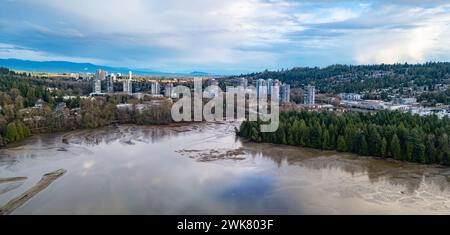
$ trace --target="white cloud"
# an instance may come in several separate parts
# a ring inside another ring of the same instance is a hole
[[[434,50],[438,49],[438,45],[436,43],[443,30],[437,26],[429,25],[404,32],[403,30],[397,31],[394,30],[389,32],[389,36],[379,37],[374,37],[370,39],[366,39],[366,44],[359,44],[359,48],[356,49],[356,59],[358,63],[366,64],[369,63],[401,63],[403,62],[418,63],[426,62],[429,58],[428,56],[433,53]]]
[[[441,7],[428,9],[420,8],[415,8],[404,11],[399,11],[390,18],[400,18],[404,21],[409,20],[414,26],[402,28],[374,29],[364,30],[356,34],[351,34],[348,38],[356,39],[353,43],[353,49],[356,62],[365,64],[370,63],[401,63],[405,62],[416,63],[421,63],[437,59],[436,53],[445,51],[450,52],[450,46],[447,42],[450,40],[450,36],[448,32],[449,28],[450,17],[446,11]]]
[[[56,55],[45,52],[22,47],[16,45],[10,44],[0,43],[0,58],[10,59],[9,58],[28,60],[41,61],[67,61],[83,63],[87,62],[99,64],[105,63],[105,61],[98,59],[93,58],[77,57],[72,57]]]
[[[323,0],[317,1],[269,0],[167,0],[163,1],[123,0],[18,0],[5,3],[5,7],[13,6],[15,10],[4,10],[5,14],[0,17],[0,43],[14,44],[7,48],[0,49],[0,57],[9,57],[44,60],[101,61],[106,64],[157,69],[162,68],[173,71],[190,69],[215,68],[219,70],[233,69],[247,71],[269,68],[279,68],[294,65],[300,66],[316,54],[315,65],[324,65],[330,61],[342,63],[364,63],[421,62],[436,58],[443,60],[450,59],[449,53],[437,53],[437,51],[448,51],[449,31],[449,7],[440,0],[428,5],[423,1],[408,2],[400,0],[385,4],[382,0],[366,1],[335,1]]]
[[[190,1],[154,1],[128,0],[124,5],[124,1],[114,0],[80,0],[74,1],[44,0],[36,3],[53,11],[59,12],[67,18],[54,20],[66,22],[70,21],[76,24],[76,29],[65,30],[65,36],[69,33],[94,39],[99,37],[135,46],[159,48],[176,52],[176,57],[171,56],[156,58],[156,63],[166,63],[207,65],[212,64],[237,64],[251,61],[264,63],[263,59],[269,60],[276,57],[276,52],[262,51],[252,51],[251,47],[262,47],[269,46],[274,43],[286,41],[283,37],[284,33],[293,30],[298,26],[291,21],[289,16],[284,13],[291,4],[282,1],[274,2],[251,0],[219,1],[196,0]],[[135,61],[139,66],[148,64],[148,61]],[[241,48],[246,48],[246,53],[242,53]],[[42,27],[41,31],[49,29]]]

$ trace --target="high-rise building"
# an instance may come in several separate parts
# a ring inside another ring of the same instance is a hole
[[[272,95],[277,95],[275,94],[274,93],[274,87],[278,87],[278,91],[280,91],[281,85],[280,81],[278,79],[272,80],[274,79],[268,79],[267,82],[267,94],[271,96]]]
[[[160,86],[158,82],[157,81],[153,81],[151,84],[151,94],[154,95],[159,95],[160,93]]]
[[[285,103],[291,102],[290,101],[290,85],[288,84],[282,84],[280,88],[280,102]]]
[[[92,81],[92,87],[93,93],[97,94],[101,93],[101,80],[100,80],[95,76]]]
[[[208,80],[208,88],[204,91],[203,96],[205,98],[211,99],[219,95],[220,88],[219,87],[219,81],[213,78],[212,78]]]
[[[100,69],[98,69],[93,79],[92,78],[92,83],[93,93],[97,94],[101,93],[101,81],[104,80],[105,80],[106,75],[106,71],[104,71]]]
[[[256,82],[256,89],[257,97],[263,96],[267,94],[267,85],[265,80],[263,79],[258,79]]]
[[[130,70],[129,74],[128,79],[123,80],[123,92],[128,94],[132,94],[132,73]]]
[[[280,99],[281,97],[281,83],[278,79],[274,80],[270,90],[270,94],[273,95],[278,95]]]
[[[101,81],[106,79],[107,72],[103,70],[99,69],[96,71],[96,75],[99,80],[101,80]]]
[[[267,94],[270,95],[272,94],[272,88],[274,84],[274,83],[273,79],[268,79],[266,83],[267,85]]]
[[[239,86],[241,86],[245,89],[247,89],[248,85],[248,81],[247,78],[239,78]]]
[[[165,89],[164,96],[170,98],[172,98],[174,95],[174,88],[172,83],[171,83],[167,85],[166,84]]]
[[[313,86],[308,85],[305,89],[304,98],[304,104],[307,105],[314,105],[315,103],[315,87]]]
[[[277,79],[275,80],[274,81],[274,86],[281,86],[281,82]]]
[[[107,92],[109,93],[113,93],[114,91],[114,82],[116,79],[115,74],[113,73],[109,75],[106,78],[106,82]]]

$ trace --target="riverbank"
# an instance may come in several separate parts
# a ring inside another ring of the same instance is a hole
[[[13,182],[25,180],[28,178],[26,177],[11,177],[9,178],[0,178],[0,184],[4,183],[8,183]]]
[[[408,113],[394,112],[379,112],[372,114],[348,112],[341,114],[330,112],[289,111],[280,113],[279,129],[275,132],[265,133],[260,131],[262,123],[245,121],[240,126],[239,135],[255,142],[272,143],[287,145],[352,153],[364,156],[373,156],[386,159],[391,158],[397,160],[426,164],[436,164],[450,166],[450,119],[438,119],[434,117],[413,115]]]
[[[9,148],[18,146],[22,145],[25,141],[31,137],[38,135],[47,134],[60,134],[69,133],[75,131],[83,131],[93,130],[121,125],[133,125],[147,127],[160,126],[165,127],[163,126],[170,127],[178,127],[190,125],[192,123],[178,122],[180,123],[171,122],[173,123],[162,124],[142,125],[131,123],[115,124],[111,124],[94,128],[78,128],[67,130],[46,131],[45,132],[33,133],[25,138],[18,141],[11,142],[5,145],[0,145],[0,149],[5,148]]]
[[[32,198],[37,194],[46,188],[52,183],[67,172],[65,169],[60,169],[46,174],[45,174],[39,182],[35,185],[20,195],[12,199],[6,204],[0,207],[0,215],[6,215],[11,214],[14,210],[22,205]],[[27,178],[25,177],[17,177],[13,180],[17,181],[18,179],[22,180]],[[11,182],[11,177],[8,181]],[[0,178],[0,184],[2,181]]]
[[[272,144],[250,142],[236,136],[234,127],[239,124],[200,123],[177,127],[122,125],[91,130],[79,130],[68,133],[55,135],[49,134],[34,136],[23,146],[0,150],[0,178],[10,178],[14,176],[27,176],[28,180],[0,184],[0,204],[4,205],[35,185],[43,175],[56,169],[64,169],[68,172],[10,213],[13,214],[447,214],[450,210],[450,168],[386,160],[343,153]]]

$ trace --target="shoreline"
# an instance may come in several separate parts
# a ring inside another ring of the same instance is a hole
[[[282,211],[285,203],[289,203],[294,212],[326,210],[332,212],[329,205],[336,205],[340,213],[364,213],[358,207],[347,209],[345,203],[354,203],[369,206],[374,212],[399,213],[419,213],[419,209],[432,213],[445,213],[448,204],[440,202],[439,197],[448,198],[448,185],[447,179],[450,174],[448,168],[433,169],[429,166],[416,166],[412,164],[395,164],[389,161],[330,151],[325,151],[271,144],[248,142],[240,138],[235,139],[235,135],[230,126],[235,124],[206,123],[188,125],[183,128],[158,127],[150,128],[128,125],[91,131],[74,132],[79,138],[86,134],[104,136],[103,140],[112,140],[98,148],[94,145],[83,144],[69,152],[78,154],[69,161],[62,159],[55,166],[54,161],[46,161],[41,163],[46,170],[27,171],[28,167],[21,168],[14,176],[28,176],[33,178],[16,191],[4,197],[1,206],[30,188],[38,182],[45,173],[62,168],[72,173],[60,178],[53,186],[44,189],[8,214],[57,214],[63,211],[68,214],[124,213],[135,214],[146,212],[160,212],[160,191],[169,192],[174,195],[189,192],[190,188],[183,185],[202,181],[201,188],[212,194],[206,194],[204,201],[216,195],[226,195],[216,205],[229,205],[229,198],[236,199],[236,207],[249,205],[250,209],[255,208],[262,213],[268,213],[267,209],[258,207],[258,202],[246,202],[250,195],[261,195],[261,190],[266,190],[261,200],[268,202],[274,200],[278,210]],[[195,205],[199,196],[203,196],[200,191],[180,206],[168,204],[163,208],[181,212],[188,206]],[[126,146],[120,141],[107,137],[117,137],[126,142],[131,137],[138,141],[149,133],[149,140],[133,146]],[[61,135],[43,137],[43,143],[53,146],[61,141]],[[221,213],[239,213],[240,209],[223,209],[213,207]],[[170,129],[193,129],[186,134],[176,134]],[[320,205],[320,208],[304,207],[303,202]],[[44,152],[32,152],[46,159],[48,155],[45,148]],[[81,190],[94,197],[79,196],[75,193]],[[189,168],[187,175],[179,175],[179,169]],[[55,153],[52,147],[52,156],[64,157],[66,153]],[[311,197],[311,193],[323,193],[324,197]],[[149,141],[160,137],[168,142]],[[172,144],[164,144],[174,140],[178,144],[175,149]],[[212,176],[210,181],[204,182],[205,174]],[[277,196],[291,195],[287,201]],[[116,200],[123,200],[123,204],[118,208]],[[29,142],[31,146],[39,137],[35,137]],[[394,209],[381,205],[388,202]],[[168,203],[174,199],[165,194]],[[26,151],[33,151],[37,148],[31,147]],[[141,157],[140,153],[149,155]],[[110,188],[118,189],[110,192]],[[343,187],[336,187],[339,183]],[[140,197],[144,193],[146,197]]]
[[[11,177],[9,178],[0,178],[0,184],[7,183],[15,182],[20,181],[22,181],[28,179],[28,177]]]
[[[64,135],[73,131],[94,130],[102,128],[105,128],[118,125],[130,125],[143,126],[150,127],[155,126],[180,127],[184,125],[176,125],[181,123],[156,124],[148,125],[141,125],[133,123],[124,123],[122,124],[111,124],[94,128],[77,128],[69,130],[62,130],[43,132],[33,133],[27,137],[18,141],[12,142],[5,145],[0,145],[0,150],[2,149],[13,148],[22,145],[22,142],[27,140],[31,137],[38,135],[55,134],[60,134]]]
[[[408,164],[419,166],[435,167],[440,168],[450,168],[450,166],[446,165],[436,164],[429,164],[416,162],[408,161],[397,160],[392,158],[384,158],[380,157],[372,156],[359,155],[351,152],[342,152],[335,150],[329,150],[306,147],[291,145],[278,144],[274,143],[266,142],[258,142],[252,141],[248,138],[241,136],[238,135],[239,138],[242,138],[242,140],[248,143],[269,145],[280,147],[286,147],[299,149],[312,150],[321,152],[326,153],[341,154],[345,154],[346,156],[344,157],[350,157],[370,159],[379,160],[381,161],[397,163]]]
[[[115,124],[110,124],[105,126],[101,126],[96,128],[81,128],[70,130],[57,131],[53,132],[48,132],[36,133],[31,135],[24,139],[17,142],[11,143],[4,146],[0,146],[0,150],[5,149],[17,147],[23,145],[23,142],[29,139],[34,136],[38,135],[57,134],[61,134],[62,140],[64,144],[66,140],[66,135],[74,131],[81,131],[98,130],[104,128],[119,126],[151,127],[184,127],[189,126],[193,124],[197,124],[208,123],[203,121],[201,122],[174,122],[165,124],[161,124],[141,125],[133,123]],[[403,163],[407,163],[420,166],[426,166],[439,167],[450,168],[450,166],[446,165],[436,164],[431,164],[408,161],[399,160],[391,158],[383,158],[381,157],[360,155],[350,152],[341,152],[333,149],[329,150],[291,145],[278,144],[267,142],[257,142],[253,141],[248,138],[241,136],[239,132],[236,132],[236,136],[240,138],[244,141],[249,143],[260,144],[267,144],[275,146],[285,147],[289,147],[305,149],[313,150],[323,152],[330,152],[334,153],[347,154],[354,157],[374,159],[378,160],[382,160],[388,162]],[[172,130],[180,133],[184,132],[188,132],[190,130]],[[224,122],[211,122],[217,124],[224,124]],[[2,183],[1,178],[0,183]]]
[[[16,209],[21,206],[40,192],[45,189],[52,183],[62,176],[68,171],[64,169],[60,169],[55,171],[44,174],[39,182],[18,196],[15,197],[8,202],[4,205],[0,207],[0,215],[8,215],[12,213]]]

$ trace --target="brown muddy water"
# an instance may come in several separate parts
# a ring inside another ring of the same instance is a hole
[[[356,156],[352,155],[266,144],[248,143],[234,136],[234,127],[238,124],[196,124],[188,126],[170,127],[151,127],[123,126],[56,134],[34,136],[16,146],[0,150],[0,179],[14,179],[0,181],[0,206],[34,186],[44,174],[60,169],[66,169],[66,173],[18,208],[11,214],[450,214],[450,168],[418,165]]]

